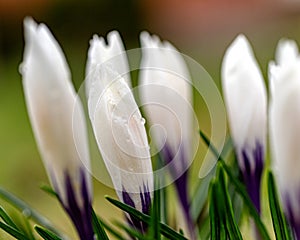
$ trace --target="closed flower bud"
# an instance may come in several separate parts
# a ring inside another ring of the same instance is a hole
[[[88,105],[91,122],[96,140],[103,159],[110,175],[118,196],[120,200],[142,212],[149,214],[151,203],[153,188],[153,175],[149,147],[145,127],[145,121],[142,117],[130,88],[125,78],[120,75],[118,65],[115,61],[110,62],[109,56],[107,62],[98,62],[100,58],[97,54],[103,54],[102,51],[94,51],[94,49],[102,49],[104,43],[95,36],[91,43],[88,58],[88,62],[93,62],[93,68],[87,68],[87,77],[92,84],[87,84]],[[142,232],[146,232],[146,226],[139,221],[129,216],[129,223]]]
[[[266,135],[267,127],[266,123],[267,115],[267,100],[265,87],[263,78],[258,65],[253,54],[251,47],[244,35],[239,35],[229,47],[225,54],[222,65],[222,83],[224,98],[228,116],[231,135],[234,144],[239,166],[242,172],[243,178],[250,196],[259,213],[260,211],[260,187],[261,179],[264,163],[266,147]]]
[[[300,121],[300,59],[296,42],[287,40],[279,42],[276,54],[276,62],[271,62],[269,66],[269,78],[271,89],[271,96],[269,113],[270,123],[270,139],[273,164],[282,200],[285,214],[295,234],[296,239],[300,239],[300,207],[299,203],[300,199],[300,177],[299,173],[300,163],[300,147],[299,149],[300,133],[299,123]]]
[[[89,155],[87,138],[85,120],[81,103],[75,92],[71,82],[69,70],[65,59],[63,53],[58,44],[48,29],[44,24],[37,25],[32,19],[26,18],[24,22],[25,42],[24,58],[21,68],[25,97],[28,111],[34,134],[42,158],[53,187],[57,193],[62,204],[72,219],[77,229],[81,239],[93,239],[93,231],[91,223],[91,206],[92,194],[90,178],[85,166],[89,166]]]
[[[150,132],[155,143],[156,150],[160,153],[164,162],[167,166],[174,181],[183,211],[185,223],[188,226],[183,226],[191,238],[195,237],[189,206],[190,206],[188,194],[188,168],[192,160],[192,141],[193,119],[192,96],[192,92],[190,76],[186,65],[183,58],[173,45],[166,41],[162,41],[155,35],[151,36],[148,32],[142,32],[140,36],[142,51],[142,56],[139,80],[139,95],[144,109],[151,126]]]

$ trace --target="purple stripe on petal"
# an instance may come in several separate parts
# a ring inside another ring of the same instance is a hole
[[[288,193],[286,193],[284,198],[285,210],[285,215],[291,228],[292,228],[295,238],[296,239],[300,239],[300,218],[297,214],[292,204],[291,199]],[[298,200],[300,203],[300,190],[298,196]]]
[[[244,149],[241,150],[242,160],[244,164],[244,168],[242,170],[243,179],[250,197],[254,205],[259,213],[260,213],[260,186],[264,163],[264,151],[262,145],[258,142],[256,142],[256,144],[255,149],[251,152],[252,156],[249,156],[249,152]],[[251,166],[251,158],[253,158],[254,167],[252,169]]]
[[[140,197],[142,206],[142,212],[146,214],[149,214],[151,205],[151,198],[148,185],[147,184],[143,184],[143,189],[140,188],[140,193],[138,193]],[[134,217],[130,215],[130,218],[126,217],[129,224],[130,225],[135,228],[142,233],[146,233],[146,232],[148,228],[147,224],[144,223],[140,221]],[[131,196],[130,197],[130,193],[127,192],[123,186],[122,194],[123,202],[128,205],[134,208],[136,208],[135,204]],[[135,194],[137,193],[132,193]]]
[[[191,216],[190,212],[190,208],[188,192],[188,161],[185,157],[184,151],[184,147],[182,145],[178,152],[179,156],[174,156],[176,155],[172,152],[170,147],[166,144],[163,149],[161,153],[165,162],[165,164],[170,164],[169,166],[170,173],[174,180],[174,182],[179,199],[184,212],[184,215],[187,222],[187,225],[189,228],[190,233],[193,235],[194,231],[194,225]],[[172,161],[176,161],[177,162],[172,162]]]
[[[146,214],[149,214],[151,205],[151,196],[149,190],[148,184],[143,184],[143,190],[140,189],[140,196],[142,203],[142,212]]]
[[[122,193],[123,201],[124,203],[134,208],[135,208],[135,204],[134,202],[127,191],[126,191],[124,187],[123,188]]]
[[[79,205],[78,200],[76,197],[74,187],[72,183],[71,179],[68,173],[65,173],[65,184],[67,196],[67,203],[64,203],[61,201],[62,204],[72,220],[77,230],[79,236],[81,240],[93,240],[94,236],[91,217],[91,201],[88,190],[87,181],[83,170],[80,171],[81,185],[81,194],[83,205],[81,208]]]
[[[148,185],[144,184],[143,185],[143,192],[140,188],[140,196],[142,204],[142,212],[149,215],[151,206],[151,196],[150,194]],[[143,228],[145,231],[148,227],[147,224],[143,222],[142,221]]]
[[[186,215],[189,215],[189,204],[187,187],[188,183],[188,172],[186,169],[186,160],[184,156],[184,152],[182,147],[180,153],[180,157],[175,157],[175,155],[168,146],[166,144],[162,151],[163,158],[165,162],[165,164],[170,164],[169,166],[170,173],[174,180],[174,184],[175,184],[179,199],[184,210]],[[171,162],[173,161],[178,161],[176,162]]]

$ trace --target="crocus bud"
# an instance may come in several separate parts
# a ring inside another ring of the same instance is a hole
[[[190,76],[183,58],[173,45],[166,41],[161,42],[159,38],[155,35],[151,36],[146,32],[142,32],[140,36],[142,51],[142,56],[139,80],[139,92],[141,101],[151,127],[150,132],[155,143],[156,148],[167,165],[176,187],[179,198],[184,214],[190,237],[194,238],[194,234],[193,225],[190,213],[188,191],[188,177],[187,170],[192,160],[192,150],[193,110],[191,106],[192,92]]]
[[[115,189],[120,200],[142,212],[149,214],[151,203],[153,188],[153,175],[149,147],[145,127],[145,121],[142,117],[131,90],[126,81],[118,72],[118,62],[110,61],[107,64],[102,62],[97,64],[98,59],[102,58],[97,55],[103,53],[100,51],[94,51],[94,49],[101,49],[103,43],[96,36],[91,42],[88,58],[88,62],[93,62],[95,67],[87,69],[87,76],[93,84],[87,84],[89,114],[96,140],[103,159],[110,175]],[[146,232],[146,226],[134,218],[128,217],[129,223],[142,232]]]
[[[91,223],[91,204],[92,194],[90,177],[85,167],[89,165],[89,156],[87,136],[86,131],[85,120],[81,103],[75,92],[70,79],[70,73],[65,59],[63,53],[58,44],[48,29],[44,24],[37,25],[32,19],[26,18],[24,22],[25,44],[24,57],[21,70],[23,78],[23,85],[28,112],[38,147],[51,182],[63,206],[70,216],[76,227],[81,239],[93,240],[93,231]]]
[[[300,207],[299,203],[300,199],[300,177],[299,173],[300,165],[300,150],[299,146],[300,138],[300,130],[299,126],[300,118],[300,60],[297,46],[295,42],[286,40],[279,43],[276,53],[276,62],[269,63],[269,78],[271,89],[271,96],[269,113],[270,123],[270,140],[273,165],[279,187],[285,214],[295,234],[296,239],[300,239]]]
[[[222,65],[222,81],[223,93],[229,121],[229,125],[238,161],[249,195],[257,209],[260,213],[260,187],[261,179],[264,163],[266,147],[266,133],[267,103],[266,92],[263,78],[250,46],[245,36],[239,35],[226,51]]]

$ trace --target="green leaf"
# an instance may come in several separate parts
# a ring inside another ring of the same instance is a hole
[[[231,202],[227,188],[226,183],[224,172],[222,166],[220,164],[218,177],[219,190],[223,198],[224,201],[219,201],[223,206],[223,215],[225,216],[224,223],[225,224],[229,239],[242,239],[242,236],[236,223],[234,219],[234,216]]]
[[[36,226],[34,227],[37,232],[43,239],[48,240],[62,240],[61,238],[52,232],[46,229],[42,228],[38,226]]]
[[[34,240],[35,240],[35,239],[31,225],[27,216],[23,214],[23,224],[21,230],[29,239]]]
[[[211,240],[226,240],[226,234],[223,222],[220,216],[219,203],[218,203],[222,198],[222,196],[219,196],[218,185],[217,181],[213,180],[211,184],[210,191],[210,199],[209,203],[210,203],[209,209],[210,221],[210,226],[211,232],[210,230],[211,236]]]
[[[115,223],[115,224],[124,230],[129,236],[133,237],[133,239],[137,239],[136,238],[140,240],[150,240],[155,238],[150,238],[146,236],[143,235],[143,234],[136,230],[132,228],[128,227],[129,226],[122,223],[118,222]]]
[[[6,224],[10,226],[15,229],[19,230],[17,226],[10,217],[0,205],[0,216]]]
[[[241,196],[243,199],[245,204],[249,209],[249,211],[253,218],[260,233],[262,238],[265,239],[271,239],[265,227],[260,218],[259,214],[256,209],[251,200],[243,184],[234,176],[229,168],[214,146],[210,141],[206,135],[200,130],[200,135],[209,148],[215,156],[219,162],[221,162],[222,165],[231,182],[235,185],[237,191]]]
[[[211,180],[215,175],[216,167],[214,167],[208,174],[205,178],[201,179],[198,183],[196,189],[193,194],[191,205],[191,212],[194,222],[196,222],[200,215],[207,200],[208,192]],[[230,137],[226,142],[221,154],[222,156],[226,156],[231,148],[232,145]]]
[[[262,238],[265,239],[271,239],[269,236],[267,231],[262,221],[261,220],[260,216],[252,202],[243,184],[235,178],[226,164],[222,159],[221,161],[223,168],[226,172],[231,181],[235,186],[237,191],[241,196],[242,197],[245,204],[249,209],[249,211],[253,218],[260,233]]]
[[[30,239],[26,237],[23,233],[16,229],[2,222],[0,222],[0,228],[2,229],[9,234],[19,240],[30,240]]]
[[[201,220],[201,224],[199,228],[199,239],[203,240],[207,240],[210,239],[210,214],[207,218],[206,216],[202,222]],[[210,197],[210,192],[209,195]]]
[[[160,206],[161,201],[160,197],[161,195],[161,191],[158,178],[154,178],[155,191],[154,192],[153,202],[151,212],[151,222],[149,227],[149,231],[148,235],[150,236],[150,239],[154,239],[159,240],[161,239],[160,230],[160,224],[161,208],[161,204]]]
[[[194,200],[192,201],[191,202],[191,212],[193,220],[193,221],[197,221],[204,207],[207,200],[208,192],[210,183],[215,174],[215,167],[214,167],[205,178],[201,179],[198,184],[192,198]]]
[[[42,190],[51,196],[56,198],[59,199],[59,197],[57,193],[53,190],[53,188],[47,185],[44,184],[40,186],[41,191]]]
[[[124,237],[121,235],[123,234],[121,234],[106,223],[105,222],[105,221],[98,216],[97,217],[98,219],[105,229],[107,229],[111,234],[115,236],[116,239],[120,240],[124,240]]]
[[[26,217],[32,219],[37,223],[50,230],[54,232],[58,235],[62,236],[62,234],[57,231],[57,230],[49,220],[35,210],[31,208],[28,204],[11,193],[0,187],[0,197],[4,200],[6,201],[19,210],[22,214],[26,213]]]
[[[272,216],[273,228],[275,233],[276,239],[288,240],[293,239],[291,236],[290,232],[289,227],[287,224],[285,217],[281,209],[280,204],[278,197],[278,194],[275,182],[273,175],[271,171],[268,171],[268,186],[269,204],[271,215]]]
[[[109,240],[109,239],[104,229],[103,228],[101,221],[99,220],[93,208],[92,210],[92,223],[94,231],[94,232],[96,235],[98,240]]]
[[[137,220],[142,221],[148,224],[152,223],[151,222],[151,220],[150,216],[140,212],[134,208],[133,208],[130,206],[111,198],[107,196],[106,195],[106,199],[114,205],[122,210],[135,217]],[[169,238],[170,239],[178,240],[183,239],[181,240],[186,239],[186,238],[171,228],[165,224],[164,223],[160,223],[160,231],[164,236]]]

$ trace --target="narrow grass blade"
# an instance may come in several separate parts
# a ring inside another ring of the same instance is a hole
[[[48,240],[63,240],[58,236],[56,235],[52,232],[46,229],[42,228],[38,226],[36,226],[34,227],[36,231],[43,239]]]
[[[28,204],[11,193],[0,187],[0,198],[1,198],[9,203],[17,209],[22,213],[26,213],[27,217],[32,219],[37,223],[50,230],[54,232],[58,235],[62,236],[62,234],[57,231],[57,230],[49,220],[35,210],[31,208]]]
[[[193,201],[191,203],[191,211],[192,217],[195,223],[197,221],[204,207],[207,200],[208,192],[210,183],[215,174],[216,167],[214,167],[208,174],[207,176],[199,181],[195,190],[192,197]],[[231,140],[229,137],[226,142],[223,149],[221,154],[222,156],[226,156],[231,148],[232,146]],[[206,138],[205,134],[203,136]]]
[[[193,220],[194,221],[196,222],[198,220],[199,216],[203,209],[207,200],[209,185],[211,181],[215,174],[215,168],[213,168],[209,174],[204,178],[200,180],[198,185],[194,193],[192,198],[193,200],[191,203],[191,212]]]
[[[228,233],[228,238],[231,239],[242,240],[242,236],[240,231],[235,221],[231,202],[227,188],[226,183],[224,172],[222,168],[222,165],[220,165],[219,170],[220,170],[218,175],[219,190],[221,195],[223,195],[223,200],[225,201],[221,201],[221,202],[223,206],[223,215],[225,216],[224,223],[226,227],[226,229]]]
[[[2,229],[9,234],[19,240],[30,240],[30,239],[26,237],[23,233],[16,229],[2,222],[0,222],[0,228]]]
[[[41,191],[42,190],[51,196],[56,198],[59,199],[59,197],[57,193],[53,190],[53,188],[47,185],[44,184],[40,186]]]
[[[151,212],[151,221],[149,229],[149,237],[152,239],[160,240],[161,239],[160,230],[160,225],[161,207],[161,200],[160,198],[161,194],[161,190],[159,184],[159,179],[155,178],[154,179],[155,190],[154,193],[153,202]]]
[[[106,223],[105,222],[105,221],[97,216],[98,219],[105,229],[111,233],[115,238],[115,239],[120,240],[125,240],[125,239],[122,235],[122,234],[117,231],[110,226]]]
[[[17,226],[10,217],[0,205],[0,216],[6,224],[10,226],[15,229],[19,230]]]
[[[223,225],[222,219],[220,217],[220,212],[218,208],[218,188],[217,183],[214,179],[212,183],[211,182],[210,193],[209,209],[210,221],[210,232],[211,240],[226,240],[226,235],[224,231],[225,229],[220,225]]]
[[[147,240],[155,239],[156,238],[152,238],[145,236],[141,233],[132,228],[128,227],[129,226],[119,222],[116,222],[115,225],[116,225],[123,229],[128,235],[132,237],[132,239]]]
[[[259,215],[250,198],[244,186],[239,180],[235,178],[228,166],[227,166],[225,162],[207,136],[200,130],[200,135],[203,140],[207,145],[209,149],[210,149],[217,159],[217,160],[221,162],[223,168],[230,179],[230,180],[235,186],[238,193],[240,194],[244,201],[245,205],[249,208],[249,212],[252,216],[257,226],[262,238],[267,240],[271,239],[264,225],[261,220]]]
[[[106,199],[111,203],[122,210],[135,217],[137,220],[142,221],[148,224],[152,223],[151,222],[151,219],[149,215],[144,214],[140,212],[134,208],[116,200],[106,196]],[[182,240],[187,239],[179,233],[174,230],[165,224],[164,223],[160,223],[161,234],[170,239],[177,240]]]
[[[94,231],[94,232],[96,235],[98,240],[109,240],[109,239],[104,229],[103,228],[102,224],[99,220],[93,208],[92,210],[92,223]]]
[[[276,239],[287,240],[292,240],[291,234],[284,215],[281,209],[280,204],[278,197],[278,194],[275,182],[273,175],[271,171],[269,171],[268,174],[268,185],[269,205],[272,218],[273,226],[273,227],[276,237]]]

